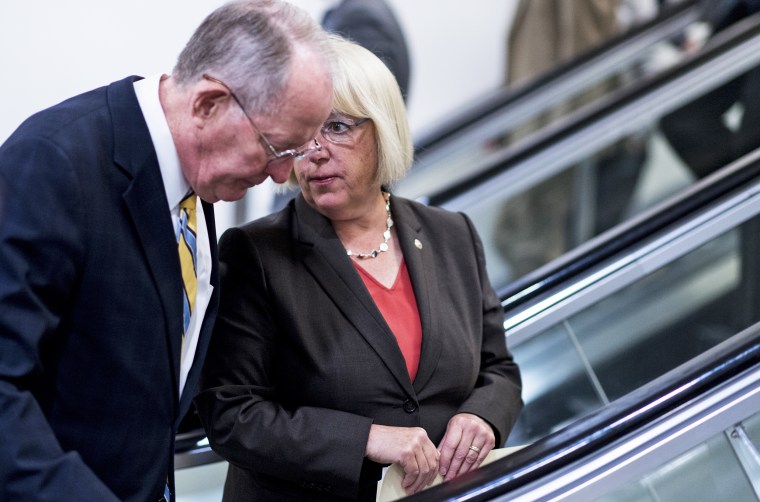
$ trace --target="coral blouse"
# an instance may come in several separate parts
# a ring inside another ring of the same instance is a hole
[[[407,368],[411,381],[414,381],[418,369],[422,337],[421,324],[415,296],[406,264],[403,259],[395,281],[391,288],[386,288],[356,262],[354,264],[374,301],[397,340],[400,349],[405,359]]]

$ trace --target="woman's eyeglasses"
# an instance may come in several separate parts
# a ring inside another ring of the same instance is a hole
[[[347,117],[339,116],[332,117],[326,121],[320,129],[320,135],[327,141],[334,144],[347,145],[353,144],[355,140],[355,129],[362,124],[371,119],[363,118],[355,120]],[[306,145],[316,145],[309,147],[305,146],[300,150],[296,156],[299,161],[316,151],[321,151],[322,147],[319,142],[318,137],[313,140]]]
[[[354,142],[354,129],[369,120],[369,118],[364,118],[355,120],[345,117],[334,117],[325,122],[320,130],[320,133],[324,139],[336,144],[345,144]]]

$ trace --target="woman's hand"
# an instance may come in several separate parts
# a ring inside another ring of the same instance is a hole
[[[446,432],[438,448],[440,452],[439,470],[445,481],[450,480],[462,474],[478,468],[487,455],[493,448],[495,444],[495,436],[491,427],[486,421],[475,415],[467,413],[461,413],[452,417],[448,423]]]
[[[365,455],[372,461],[383,464],[397,463],[403,468],[405,475],[401,484],[407,494],[410,495],[419,491],[430,485],[437,475],[438,469],[439,453],[435,446],[428,437],[424,429],[420,428],[398,427],[386,426],[373,424],[371,426]]]

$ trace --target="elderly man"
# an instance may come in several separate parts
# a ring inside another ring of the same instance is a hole
[[[219,298],[213,201],[241,199],[247,189],[270,176],[277,182],[286,180],[299,147],[311,140],[331,109],[330,53],[322,30],[305,12],[278,0],[250,0],[225,4],[206,18],[183,50],[172,74],[146,79],[131,77],[73,98],[30,117],[0,148],[0,496],[0,500],[117,500],[150,501],[172,499],[174,438],[179,422],[188,411],[207,348]]]

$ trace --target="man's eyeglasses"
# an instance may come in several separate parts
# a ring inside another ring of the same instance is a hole
[[[260,130],[246,111],[242,103],[229,86],[221,80],[204,73],[203,78],[223,86],[227,89],[231,96],[240,108],[252,127],[269,151],[270,157],[269,162],[271,162],[293,158],[302,158],[308,155],[314,151],[320,151],[321,147],[315,138],[306,145],[311,145],[313,140],[314,146],[305,146],[302,150],[290,149],[280,151],[276,150],[272,144]]]

